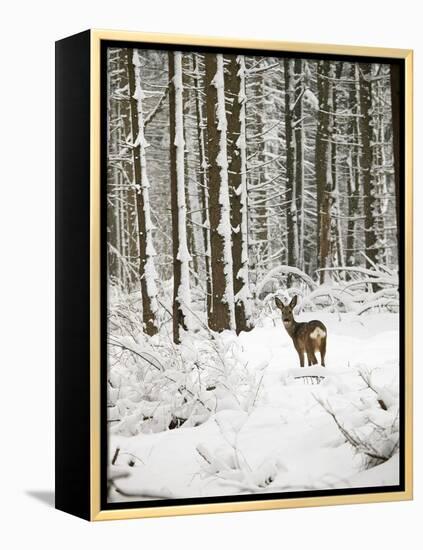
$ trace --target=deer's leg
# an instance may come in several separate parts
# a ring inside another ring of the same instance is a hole
[[[309,367],[318,363],[317,359],[315,355],[314,346],[314,342],[312,342],[307,345],[307,357],[308,355]]]
[[[312,357],[312,365],[317,365],[318,363],[317,357],[316,356],[313,350]]]
[[[307,356],[308,362],[308,366],[312,366],[313,362],[312,352],[310,348],[310,346],[309,345],[306,349]]]
[[[326,337],[324,337],[321,341],[320,346],[321,364],[324,368],[325,367],[325,363],[326,347]]]
[[[299,347],[295,346],[297,352],[299,357],[300,362],[300,366],[303,367],[304,367],[304,349],[301,349],[300,345]]]

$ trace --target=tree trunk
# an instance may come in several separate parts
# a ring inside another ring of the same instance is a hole
[[[303,106],[302,102],[303,92],[303,80],[302,76],[303,70],[303,61],[300,59],[295,59],[294,64],[295,86],[293,116],[294,120],[295,148],[295,200],[293,204],[294,208],[294,218],[297,224],[296,237],[296,262],[295,266],[301,269],[304,268],[304,196],[304,162],[303,139],[303,125],[302,121],[303,115]]]
[[[229,159],[228,172],[228,177],[231,211],[232,243],[233,274],[236,332],[247,331],[251,329],[251,297],[249,288],[247,226],[247,195],[246,164],[245,93],[245,65],[243,56],[229,55],[225,58],[227,62],[227,72],[226,85],[228,96],[232,103],[232,108],[228,117],[228,155]]]
[[[346,242],[346,265],[351,266],[355,265],[356,259],[356,235],[357,217],[359,213],[360,179],[359,153],[358,148],[360,142],[359,121],[358,115],[360,111],[359,108],[359,96],[358,79],[357,64],[351,62],[351,67],[348,79],[356,81],[355,87],[351,86],[349,93],[349,103],[352,115],[348,125],[348,133],[354,146],[350,149],[348,158],[349,176],[347,182],[348,216]]]
[[[344,252],[341,223],[340,214],[340,200],[338,186],[338,148],[337,144],[338,122],[337,118],[338,100],[338,94],[336,84],[331,85],[332,107],[333,114],[331,117],[332,122],[331,131],[331,159],[332,181],[331,204],[331,254],[333,265],[344,266]],[[342,75],[343,65],[342,61],[335,63],[334,75],[336,82],[340,81]]]
[[[324,270],[327,266],[330,249],[330,229],[331,219],[330,212],[332,185],[332,160],[331,147],[330,84],[328,78],[330,74],[330,65],[329,61],[318,61],[317,80],[319,106],[315,153],[315,171],[317,195],[318,239],[319,260],[318,267],[324,271],[320,271],[320,282],[324,283],[328,276]]]
[[[212,310],[209,317],[209,326],[212,330],[219,331],[235,328],[233,285],[233,272],[231,246],[231,234],[228,180],[227,143],[226,139],[227,127],[224,88],[224,77],[223,56],[219,54],[205,54],[206,77],[207,117],[209,172],[209,205],[212,283],[213,290],[212,301]]]
[[[187,237],[186,214],[184,132],[183,111],[182,53],[170,51],[168,55],[169,63],[169,78],[171,82],[169,96],[170,130],[170,168],[172,223],[174,288],[173,295],[173,341],[178,344],[181,340],[180,333],[181,328],[187,331],[190,327],[189,321],[191,310],[190,279],[189,271],[191,258],[188,250]]]
[[[144,133],[143,106],[143,93],[141,85],[140,64],[137,50],[128,50],[128,77],[130,98],[133,150],[133,160],[134,182],[136,190],[137,215],[138,221],[139,251],[140,258],[139,265],[139,272],[141,289],[143,324],[145,333],[152,336],[158,332],[158,326],[156,316],[158,307],[156,281],[158,277],[155,269],[154,260],[155,253],[152,236],[153,227],[150,214],[149,187],[145,149],[146,144]]]
[[[107,223],[108,259],[107,264],[108,272],[108,276],[114,283],[119,281],[120,271],[120,265],[118,253],[120,252],[119,233],[119,224],[118,211],[115,198],[118,177],[116,164],[108,163],[107,176],[107,192],[108,196],[107,207]],[[108,84],[108,115],[111,120],[116,120],[117,116],[117,107],[116,102],[112,96],[112,90],[117,86],[112,75],[116,70],[116,57],[112,49],[108,50],[108,72],[107,76]],[[110,122],[107,129],[107,149],[108,158],[117,156],[118,146],[118,141],[116,135],[116,130]]]
[[[138,239],[138,226],[136,208],[136,192],[134,186],[134,175],[132,162],[125,162],[125,158],[129,151],[126,141],[132,132],[131,121],[131,104],[129,90],[127,65],[128,61],[128,50],[123,48],[119,50],[119,73],[121,77],[118,87],[119,90],[125,89],[124,99],[119,100],[121,107],[121,122],[123,135],[120,136],[120,142],[125,144],[121,146],[121,150],[122,160],[120,166],[124,186],[126,187],[125,198],[127,209],[126,223],[125,230],[127,234],[127,260],[130,267],[127,274],[131,291],[138,283],[138,275],[132,267],[137,264],[139,256]]]
[[[297,248],[296,243],[296,237],[295,176],[295,142],[293,136],[293,113],[292,109],[294,93],[294,84],[292,76],[292,60],[285,58],[284,63],[285,104],[285,138],[286,160],[286,183],[285,206],[287,237],[287,261],[289,266],[295,267],[297,258],[295,252]]]
[[[208,206],[209,199],[208,194],[208,167],[206,155],[206,137],[205,133],[206,125],[204,118],[200,91],[202,82],[201,78],[198,54],[193,54],[194,72],[196,78],[195,107],[198,133],[197,133],[199,156],[200,193],[202,214],[203,236],[205,267],[206,286],[207,318],[209,318],[212,310],[212,294],[211,273],[210,250],[210,226]]]
[[[390,69],[391,99],[392,119],[392,142],[393,150],[394,172],[396,217],[397,241],[399,244],[401,236],[400,234],[401,226],[401,203],[400,199],[401,193],[401,185],[403,174],[403,168],[400,161],[401,157],[400,152],[400,147],[401,139],[400,132],[401,110],[401,76],[399,64],[391,64]]]
[[[378,262],[378,257],[376,227],[375,213],[376,203],[374,178],[373,171],[372,126],[373,122],[372,117],[372,102],[371,65],[367,63],[360,64],[359,71],[360,123],[361,144],[360,153],[360,163],[363,185],[364,227],[366,263],[366,268],[372,268],[374,264]]]

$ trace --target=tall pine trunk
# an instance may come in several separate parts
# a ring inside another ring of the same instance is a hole
[[[317,243],[319,254],[320,282],[324,283],[328,276],[325,268],[327,267],[330,250],[330,236],[331,218],[330,214],[332,183],[332,160],[331,145],[330,84],[329,80],[330,70],[330,65],[329,61],[319,61],[317,69],[317,81],[319,106],[318,117],[318,123],[316,135],[315,156],[315,171],[317,195],[317,212],[318,220]]]
[[[136,206],[136,192],[133,183],[134,179],[134,175],[132,162],[126,162],[122,160],[120,166],[123,180],[123,184],[126,188],[125,198],[127,205],[127,216],[125,230],[127,234],[127,248],[128,260],[130,267],[127,274],[131,291],[138,283],[138,278],[137,273],[131,268],[138,260],[139,256],[137,219]],[[123,97],[119,100],[121,107],[121,118],[122,134],[120,137],[121,144],[126,144],[128,137],[132,134],[131,121],[131,110],[127,68],[128,58],[128,50],[123,48],[119,50],[119,73],[121,77],[118,87],[120,90],[124,89]],[[130,148],[126,145],[121,145],[121,156],[125,157]]]
[[[302,101],[303,93],[302,77],[303,71],[303,61],[300,59],[295,59],[294,64],[295,86],[293,111],[295,144],[295,188],[294,217],[297,225],[296,236],[296,267],[304,269],[304,162],[303,133],[303,105]]]
[[[108,259],[107,263],[108,269],[108,276],[114,283],[120,280],[120,266],[119,255],[120,250],[119,217],[119,210],[116,205],[116,201],[115,196],[118,183],[118,171],[116,165],[111,165],[108,162],[108,187],[107,191],[109,200],[107,202]],[[113,50],[108,49],[108,68],[107,81],[108,91],[107,95],[108,99],[108,110],[110,119],[116,120],[117,116],[117,106],[112,93],[117,84],[114,75],[116,71],[116,58],[113,54]],[[118,142],[116,129],[109,123],[107,127],[107,139],[108,157],[118,156]]]
[[[146,144],[144,133],[143,101],[144,95],[141,85],[141,71],[138,50],[128,50],[128,78],[131,112],[132,140],[134,185],[136,190],[136,201],[138,224],[139,252],[139,273],[141,289],[143,325],[145,333],[153,337],[158,331],[158,325],[156,316],[158,311],[156,281],[158,277],[155,269],[154,258],[156,254],[153,243],[153,225],[151,220],[149,194],[149,185],[145,150]]]
[[[287,262],[289,266],[296,266],[297,257],[296,256],[297,245],[296,240],[296,207],[295,203],[296,199],[295,186],[295,143],[293,133],[293,117],[294,81],[292,73],[292,60],[285,58],[284,62],[285,122],[285,139],[286,161],[286,179],[285,210],[287,235],[286,239],[287,245]]]
[[[181,328],[187,330],[191,327],[189,321],[191,310],[190,275],[190,263],[191,259],[188,248],[187,239],[185,177],[185,167],[183,105],[182,52],[173,52],[168,53],[170,86],[169,99],[170,127],[170,170],[172,219],[174,288],[173,293],[173,338],[175,343],[181,343]]]
[[[364,224],[364,232],[366,263],[366,268],[372,268],[374,264],[378,262],[377,238],[375,212],[376,204],[375,186],[373,170],[372,126],[373,122],[372,117],[372,98],[371,65],[367,63],[360,64],[359,71],[360,124],[360,135],[361,139],[360,156],[360,164],[363,186]]]
[[[206,290],[207,318],[209,318],[212,308],[212,291],[210,249],[210,226],[208,205],[209,201],[208,190],[208,168],[206,152],[206,123],[204,119],[203,108],[203,104],[201,98],[202,80],[200,71],[199,54],[192,54],[193,58],[195,81],[195,109],[197,125],[197,134],[199,157],[199,176],[200,194],[202,215],[203,235],[204,256],[205,264]]]
[[[340,211],[340,200],[338,184],[338,146],[337,142],[338,122],[337,116],[338,104],[338,92],[336,84],[340,81],[342,75],[343,65],[342,61],[335,64],[334,74],[335,82],[331,87],[332,111],[333,113],[331,117],[332,122],[331,129],[331,159],[332,181],[331,204],[331,256],[333,265],[344,266],[344,252]]]
[[[350,72],[350,80],[355,81],[355,85],[350,87],[349,96],[349,103],[352,111],[350,120],[348,126],[348,130],[352,140],[354,147],[350,150],[348,163],[349,167],[349,175],[347,183],[348,203],[348,216],[346,246],[346,265],[353,266],[356,262],[356,255],[357,241],[356,237],[357,227],[357,220],[359,213],[360,185],[361,185],[360,170],[360,155],[359,151],[360,139],[359,116],[360,111],[359,100],[358,66],[352,62]]]
[[[400,149],[400,140],[401,102],[401,84],[400,69],[398,65],[390,65],[390,77],[391,99],[392,121],[392,139],[393,155],[394,171],[395,193],[396,229],[397,227],[397,242],[400,242],[401,213],[400,194],[401,179],[403,175],[402,172]]]
[[[227,137],[227,127],[224,88],[224,71],[223,56],[219,54],[205,54],[207,108],[207,124],[209,167],[209,206],[212,284],[213,289],[212,300],[212,310],[209,317],[209,326],[212,330],[219,331],[235,328],[232,255],[229,193],[228,182]]]
[[[237,334],[251,329],[251,298],[249,286],[248,250],[247,233],[247,195],[245,105],[246,100],[245,81],[245,64],[243,56],[230,55],[226,57],[227,63],[227,70],[226,87],[231,106],[228,117],[228,155],[229,159],[228,172],[228,180],[231,210],[233,275],[236,330]]]

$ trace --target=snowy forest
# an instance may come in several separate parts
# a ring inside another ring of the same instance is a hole
[[[296,57],[124,48],[107,48],[107,176],[108,500],[116,502],[383,486],[391,487],[399,484],[399,340],[398,237],[400,196],[398,75],[390,64]],[[293,341],[283,326],[278,301],[288,304],[296,295],[295,320],[303,323],[317,318],[328,329],[326,366],[300,367]]]

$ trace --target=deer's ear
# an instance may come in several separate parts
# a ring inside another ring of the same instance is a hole
[[[291,309],[295,308],[296,304],[297,306],[297,301],[298,297],[296,294],[292,299],[290,303],[290,305],[289,303]]]
[[[275,297],[275,301],[276,305],[279,309],[283,310],[284,306],[284,305],[281,300],[277,297]]]

